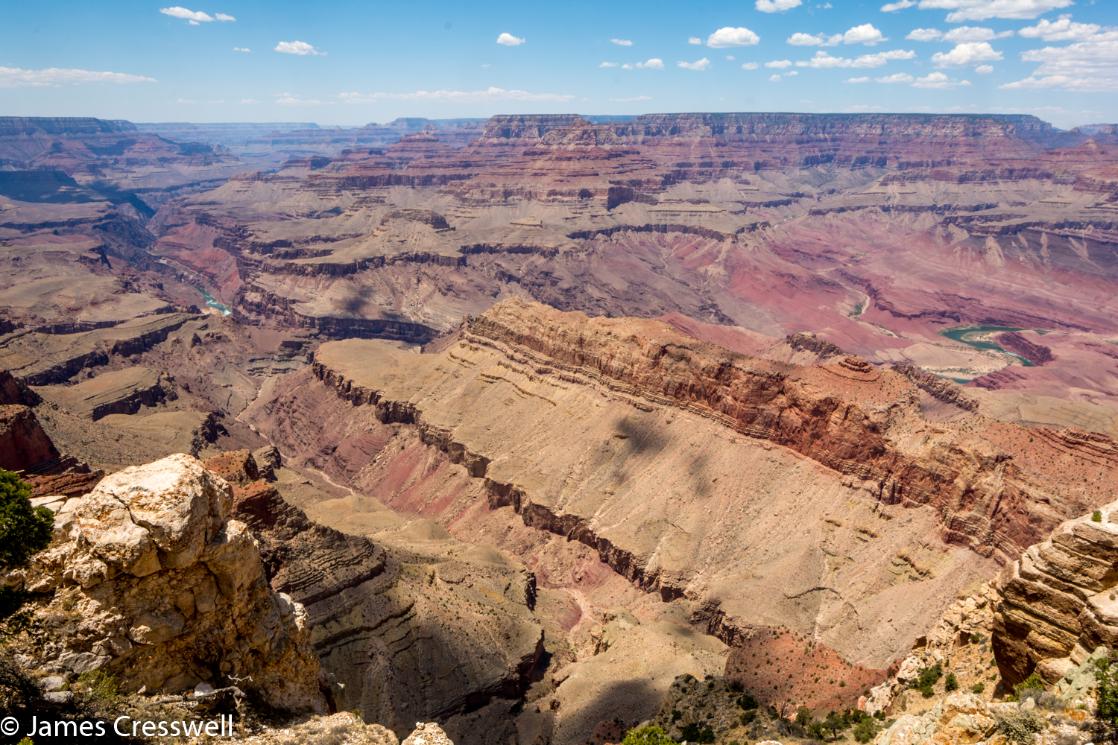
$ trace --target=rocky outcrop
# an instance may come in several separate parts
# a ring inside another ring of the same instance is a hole
[[[1118,503],[1111,503],[1094,512],[1061,524],[1047,540],[1028,548],[1020,559],[1007,569],[999,584],[1000,601],[994,627],[993,650],[1002,677],[1011,686],[1035,671],[1051,683],[1058,680],[1099,646],[1114,647],[1118,642],[1118,522]]]
[[[317,524],[283,498],[274,485],[260,479],[260,465],[247,451],[234,451],[206,461],[206,467],[228,478],[235,485],[233,514],[255,532],[273,590],[289,595],[306,608],[312,643],[324,669],[337,681],[330,694],[338,709],[360,711],[366,719],[383,723],[402,734],[417,720],[449,717],[474,710],[496,699],[516,699],[523,693],[542,652],[542,631],[531,616],[532,592],[530,577],[448,559],[428,564],[416,556],[390,552],[365,537],[346,534]],[[504,640],[498,646],[491,645],[492,633]]]
[[[1034,343],[1019,333],[1015,332],[1005,332],[995,336],[995,341],[1002,347],[1026,360],[1033,365],[1043,365],[1050,362],[1054,359],[1051,349],[1043,345]]]
[[[353,713],[345,712],[327,716],[311,717],[302,722],[282,728],[270,728],[260,733],[240,740],[245,745],[336,745],[341,742],[347,745],[401,745],[400,741],[392,731],[377,724],[366,724]],[[436,723],[417,723],[414,732],[403,740],[404,745],[455,745]]]
[[[36,406],[40,400],[39,396],[21,381],[13,376],[7,370],[0,370],[0,405],[10,405],[15,404],[27,406]]]
[[[320,666],[310,647],[304,607],[269,587],[258,547],[245,523],[231,519],[232,490],[225,481],[211,474],[192,456],[177,455],[143,466],[128,468],[105,479],[90,494],[51,505],[56,508],[54,541],[21,576],[23,587],[31,594],[32,632],[19,644],[29,666],[68,678],[99,669],[114,677],[123,693],[139,691],[177,693],[204,684],[215,686],[236,685],[271,707],[295,711],[322,711],[327,704],[320,690]]]
[[[33,410],[24,405],[0,405],[0,468],[11,470],[36,470],[56,463],[61,456],[51,440],[42,428]]]

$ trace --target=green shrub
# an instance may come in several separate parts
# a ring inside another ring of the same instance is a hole
[[[737,705],[743,710],[754,710],[758,708],[758,702],[750,693],[744,693],[736,699]]]
[[[922,669],[915,680],[909,686],[920,691],[923,697],[930,698],[934,695],[934,686],[942,676],[942,666],[937,662],[935,665]]]
[[[1015,700],[1022,701],[1030,697],[1035,699],[1046,690],[1046,685],[1043,679],[1034,671],[1024,680],[1017,684],[1013,688],[1013,697]]]
[[[944,686],[946,692],[952,692],[958,690],[959,684],[956,676],[953,672],[949,672],[946,677]]]
[[[49,544],[53,526],[53,512],[43,507],[32,508],[30,502],[31,489],[14,473],[0,469],[0,571],[25,566],[32,555]]]
[[[1095,675],[1097,683],[1096,695],[1097,705],[1097,718],[1110,730],[1118,730],[1118,666],[1111,663],[1110,659],[1102,659],[1095,662]]]
[[[705,725],[700,725],[696,723],[689,723],[681,728],[681,736],[683,740],[689,743],[700,743],[704,744],[711,743],[715,743],[715,736],[711,728]]]
[[[1091,519],[1093,522],[1100,523],[1102,522],[1102,514],[1100,510],[1095,510],[1092,514]]]
[[[627,733],[622,741],[622,745],[676,745],[675,741],[669,738],[664,730],[657,726],[649,726],[631,730]]]
[[[970,689],[972,693],[977,694],[981,694],[985,691],[985,686],[983,682],[978,682],[973,685]]]
[[[1043,724],[1033,713],[1019,710],[998,719],[997,731],[1003,735],[1008,743],[1015,745],[1025,745],[1033,741],[1033,735],[1043,730]]]
[[[852,733],[856,741],[860,743],[867,743],[873,740],[878,731],[878,726],[873,718],[867,717],[860,720],[854,727]]]

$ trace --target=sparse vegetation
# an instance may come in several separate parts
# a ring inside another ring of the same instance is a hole
[[[666,732],[661,728],[657,726],[649,726],[631,730],[627,733],[622,741],[622,745],[676,745],[675,741],[669,738]]]
[[[1099,510],[1094,510],[1092,514],[1091,519],[1093,522],[1100,523],[1102,522],[1102,512]]]
[[[953,672],[949,672],[945,678],[944,688],[946,692],[952,692],[958,690],[959,684],[956,676]]]
[[[919,690],[923,697],[930,698],[934,695],[934,686],[939,681],[943,674],[941,665],[937,662],[936,664],[925,668],[920,671],[915,681],[910,684],[911,688]]]
[[[30,503],[31,490],[15,473],[0,469],[0,572],[25,566],[32,555],[49,544],[53,526],[53,513],[43,507],[33,508]],[[24,593],[16,589],[0,588],[0,621],[14,615],[24,601]]]
[[[1030,712],[1018,710],[998,719],[997,726],[997,731],[1004,736],[1007,742],[1016,745],[1024,745],[1033,741],[1033,735],[1043,730],[1044,726],[1040,719]]]
[[[975,694],[982,694],[985,689],[985,685],[982,681],[974,684],[971,688],[971,692]]]
[[[1045,690],[1046,685],[1043,679],[1034,671],[1024,680],[1014,686],[1012,698],[1018,701],[1023,701],[1029,698],[1038,699]]]
[[[1098,721],[1099,739],[1114,742],[1118,741],[1118,666],[1108,657],[1096,661],[1094,672],[1097,684],[1096,693],[1096,716]]]

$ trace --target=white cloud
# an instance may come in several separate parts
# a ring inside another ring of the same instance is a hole
[[[469,91],[465,90],[420,90],[409,92],[373,92],[369,93],[351,92],[339,93],[338,98],[343,102],[356,104],[377,102],[387,100],[422,101],[483,102],[510,101],[535,102],[567,102],[575,99],[574,94],[540,93],[514,89],[507,89],[491,86],[485,89]]]
[[[629,47],[633,46],[633,41],[628,39],[616,38],[611,38],[610,42],[615,45],[625,47]]]
[[[199,25],[202,23],[210,23],[215,21],[222,22],[233,22],[237,20],[234,16],[224,13],[217,13],[213,15],[200,11],[196,11],[180,6],[172,6],[161,8],[159,12],[170,17],[186,21],[191,25]]]
[[[233,47],[232,51],[239,53],[243,53],[246,54],[251,53],[251,48],[243,47]]]
[[[255,105],[260,103],[259,99],[249,98],[244,98],[240,100],[240,104],[245,105]]]
[[[694,71],[704,71],[710,66],[710,60],[705,57],[692,62],[688,61],[681,61],[677,62],[677,66],[683,69]]]
[[[772,74],[769,78],[770,82],[777,82],[785,78],[789,78],[797,76],[799,74],[797,70],[793,70],[786,72],[782,73],[778,73]]]
[[[907,40],[922,42],[927,42],[938,41],[942,39],[944,35],[941,30],[932,28],[919,28],[911,30],[906,37]]]
[[[783,69],[791,67],[793,65],[792,61],[788,60],[775,60],[773,61],[767,62],[763,65],[767,68],[774,69]]]
[[[1073,22],[1070,15],[1061,15],[1056,21],[1040,20],[1037,25],[1023,28],[1019,31],[1020,36],[1027,38],[1039,38],[1046,42],[1063,41],[1077,41],[1084,40],[1096,35],[1101,31],[1101,26],[1094,24]]]
[[[158,82],[150,77],[125,73],[68,68],[54,68],[32,69],[5,67],[0,67],[0,88],[25,87],[50,87],[64,85],[77,85],[95,83],[125,84],[142,83]]]
[[[651,58],[642,62],[630,63],[624,63],[621,67],[626,70],[641,70],[645,69],[650,70],[660,70],[664,69],[664,63],[662,59],[658,58]]]
[[[798,7],[802,4],[802,0],[756,0],[755,5],[756,10],[766,13],[771,13],[784,12]]]
[[[984,75],[993,73],[995,68],[993,66],[986,64],[976,66],[975,71],[976,73]]]
[[[925,76],[916,79],[912,84],[914,88],[931,89],[943,89],[970,86],[969,80],[955,80],[950,78],[942,72],[933,72]]]
[[[963,66],[1001,60],[1003,56],[1001,52],[994,50],[988,42],[965,42],[956,45],[951,51],[944,53],[937,53],[932,56],[932,61],[937,67],[958,66]]]
[[[1012,19],[1033,19],[1049,11],[1071,6],[1075,0],[919,0],[919,9],[944,10],[952,11],[947,16],[948,22],[955,23],[966,21],[979,21],[993,18]]]
[[[303,41],[296,40],[294,41],[284,41],[278,42],[274,49],[275,52],[300,56],[325,56],[326,53],[316,49],[313,45]]]
[[[829,40],[837,37],[827,37],[822,34],[810,34],[802,32],[795,32],[785,42],[793,46],[820,46],[829,45]]]
[[[502,32],[497,37],[496,42],[498,45],[514,47],[522,45],[526,43],[526,39],[522,37],[518,37],[508,32]]]
[[[1040,63],[1038,67],[1027,78],[1003,85],[1004,89],[1028,89],[1055,88],[1076,91],[1118,91],[1118,32],[1103,32],[1090,39],[1059,47],[1047,47],[1024,52],[1021,56],[1023,61]]]
[[[944,41],[955,43],[968,42],[980,42],[1009,37],[1013,35],[1013,31],[996,32],[992,29],[986,27],[960,26],[946,33],[943,37]]]
[[[751,71],[759,69],[760,65],[755,62],[746,62],[741,65],[741,69]]]
[[[613,98],[609,99],[610,101],[627,103],[648,101],[652,100],[652,97],[647,95],[638,95],[634,96]]]
[[[278,95],[275,100],[276,105],[289,106],[316,106],[321,105],[324,103],[317,99],[304,98],[298,95],[284,92]]]
[[[724,56],[726,60],[731,62],[736,61],[736,59],[735,55],[729,54],[728,54]]]
[[[861,84],[868,83],[871,79],[867,76],[860,76],[858,77],[853,77],[846,80],[847,83],[857,84]]]
[[[899,0],[896,2],[891,2],[886,4],[881,7],[881,12],[890,13],[906,9],[913,7],[917,4],[915,0]]]
[[[187,21],[194,25],[205,23],[213,22],[214,18],[207,13],[199,11],[195,11],[179,6],[170,6],[172,7],[161,8],[159,12],[165,15],[178,19]]]
[[[750,46],[758,44],[760,40],[759,36],[751,30],[745,27],[723,27],[710,34],[706,42],[708,47],[715,48]]]
[[[874,68],[882,66],[891,61],[912,59],[916,57],[915,53],[909,50],[894,50],[862,55],[855,58],[836,57],[825,51],[819,50],[811,60],[795,62],[796,66],[819,69]]]
[[[882,77],[876,78],[876,82],[884,84],[906,84],[911,83],[915,80],[912,75],[905,73],[896,73],[891,75]]]
[[[599,64],[599,69],[610,69],[619,67],[619,64],[615,62],[604,61]]]
[[[703,43],[702,39],[696,36],[688,37],[688,44],[693,45],[702,45]]]
[[[842,39],[844,44],[857,44],[874,45],[885,41],[885,38],[880,30],[869,23],[865,23],[851,28],[843,34]]]

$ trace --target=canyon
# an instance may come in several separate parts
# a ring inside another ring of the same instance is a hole
[[[723,680],[775,711],[841,711],[879,701],[924,728],[928,714],[904,701],[914,654],[973,655],[958,635],[990,633],[1001,682],[1010,687],[1037,671],[1053,684],[1113,640],[1111,502],[1118,483],[1118,141],[1107,127],[1061,131],[1030,115],[657,114],[632,117],[557,115],[398,121],[364,127],[160,124],[0,116],[0,468],[17,471],[55,516],[55,543],[18,576],[44,635],[64,637],[31,667],[68,680],[104,667],[123,689],[188,696],[198,684],[223,689],[246,676],[278,676],[270,706],[307,718],[282,737],[369,724],[369,741],[397,741],[426,721],[458,745],[614,743],[695,680]],[[172,491],[211,522],[160,512],[157,520],[106,507],[125,499],[173,502]],[[192,648],[219,650],[230,666],[190,655]],[[250,632],[222,636],[223,614]],[[202,564],[217,576],[220,593],[206,591]]]

